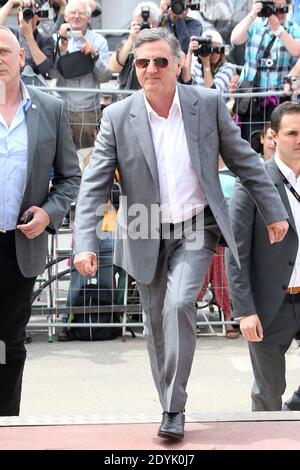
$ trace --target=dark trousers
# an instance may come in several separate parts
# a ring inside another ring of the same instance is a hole
[[[260,342],[250,342],[248,343],[255,381],[252,390],[252,411],[280,411],[282,407],[282,396],[285,391],[286,385],[285,372],[286,374],[285,354],[289,348],[294,337],[300,330],[300,294],[295,294],[291,295],[287,294],[279,310],[277,315],[270,325],[264,331],[264,339]],[[300,400],[296,391],[293,396],[286,404],[283,409],[300,410]]]
[[[15,232],[11,231],[6,233],[0,233],[0,338],[1,344],[0,369],[0,416],[14,416],[19,415],[23,370],[26,357],[26,350],[24,345],[25,333],[25,328],[29,320],[31,311],[31,300],[32,292],[36,278],[26,278],[21,274],[16,257],[15,240]]]

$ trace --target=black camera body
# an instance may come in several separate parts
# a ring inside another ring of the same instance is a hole
[[[171,0],[171,4],[170,6],[173,13],[177,15],[181,15],[185,10],[185,9],[189,8],[192,10],[200,10],[200,1],[198,0],[187,2],[184,0]]]
[[[262,58],[260,64],[261,68],[268,69],[270,69],[274,67],[274,61],[270,58]]]
[[[261,0],[258,2],[263,4],[262,10],[258,13],[259,18],[260,17],[270,17],[271,15],[276,13],[276,7],[274,1],[265,0]]]
[[[197,41],[199,45],[199,49],[198,49],[194,51],[194,55],[197,56],[207,57],[211,54],[212,48],[212,41],[210,37],[194,37],[194,41],[195,39]]]
[[[48,1],[46,0],[36,0],[37,7],[36,8],[31,6],[32,7],[26,6],[21,8],[23,15],[24,20],[29,21],[36,15],[37,15],[41,18],[48,18],[49,16],[49,9],[41,7]]]
[[[140,30],[146,29],[150,29],[150,25],[149,21],[150,15],[150,7],[145,6],[141,8],[141,16],[143,20],[143,21],[140,25]]]

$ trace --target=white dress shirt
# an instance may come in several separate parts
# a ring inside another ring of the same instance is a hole
[[[27,171],[28,152],[27,151],[27,134],[26,113],[31,103],[30,97],[26,88],[22,82],[21,85],[23,98],[13,119],[9,127],[8,127],[0,112],[0,229],[5,230],[10,230],[15,229],[19,215],[24,189]]]
[[[204,193],[190,159],[186,136],[179,98],[177,88],[173,102],[167,119],[158,115],[151,106],[144,95],[154,146],[157,162],[159,181],[162,223],[175,223],[182,222],[189,219],[202,210],[207,203]]]
[[[296,191],[300,194],[300,175],[297,179],[292,169],[287,166],[276,154],[275,156],[275,161],[277,165],[280,170]],[[300,204],[297,199],[293,196],[292,192],[285,186],[286,191],[291,209],[295,223],[296,228],[298,237],[300,241]],[[300,287],[300,246],[299,244],[296,258],[294,267],[290,281],[288,287]]]

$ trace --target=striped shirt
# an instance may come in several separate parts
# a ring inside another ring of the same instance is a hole
[[[253,81],[259,67],[261,74],[259,87],[262,89],[272,89],[283,85],[283,78],[290,70],[296,62],[297,58],[292,57],[284,45],[280,37],[277,37],[270,51],[269,57],[273,62],[273,67],[261,67],[261,60],[265,51],[273,38],[273,34],[268,24],[268,19],[262,18],[256,18],[248,30],[248,39],[246,44],[245,59],[245,64],[240,77],[240,84],[244,80]],[[285,22],[284,26],[288,33],[295,39],[300,40],[300,27],[289,20]]]
[[[228,88],[228,85],[230,82],[235,70],[234,66],[231,63],[225,62],[218,70],[213,76],[214,84],[216,89],[222,92],[227,92]],[[192,81],[192,85],[200,86],[205,87],[204,80],[202,63],[199,63],[197,57],[193,56],[192,60],[191,71]]]

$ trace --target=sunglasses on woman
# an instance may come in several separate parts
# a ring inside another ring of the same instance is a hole
[[[225,47],[223,46],[217,46],[219,47],[215,47],[211,48],[211,53],[215,53],[220,54],[225,52]]]
[[[163,57],[158,57],[153,59],[143,58],[136,58],[134,62],[137,68],[142,69],[146,69],[152,60],[157,68],[162,68],[162,69],[167,67],[169,62],[168,63],[168,59]]]

